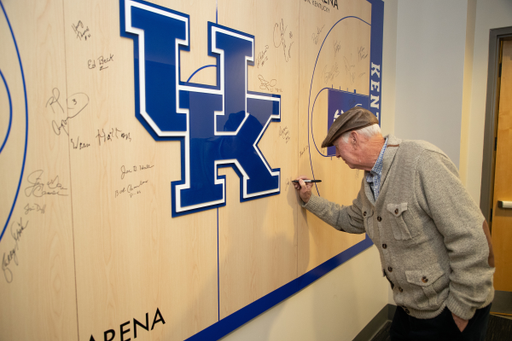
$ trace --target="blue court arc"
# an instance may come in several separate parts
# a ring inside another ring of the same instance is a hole
[[[13,135],[18,134],[24,134],[23,139],[24,143],[23,150],[23,155],[21,165],[13,165],[8,170],[9,174],[6,174],[7,170],[2,170],[4,176],[9,176],[11,173],[17,180],[17,185],[14,191],[10,193],[3,193],[7,198],[6,202],[8,207],[3,207],[2,211],[8,213],[0,218],[0,226],[1,230],[0,237],[1,241],[11,220],[13,211],[19,195],[24,172],[27,154],[28,130],[28,111],[26,87],[23,68],[19,51],[15,36],[10,23],[9,19],[2,2],[0,2],[2,13],[10,33],[5,36],[10,36],[16,53],[15,59],[17,60],[19,68],[19,77],[21,77],[23,88],[23,92],[24,106],[23,110],[13,106],[12,96],[13,92],[22,89],[12,89],[9,85],[9,81],[5,76],[0,67],[0,73],[2,81],[8,101],[8,110],[4,107],[0,108],[3,114],[8,113],[7,125],[7,129],[0,148],[0,160],[6,156],[6,151],[10,148],[15,148],[15,145],[8,143],[14,139]],[[21,131],[16,131],[12,130],[13,124],[22,120],[24,120]],[[5,47],[8,42],[4,42]]]

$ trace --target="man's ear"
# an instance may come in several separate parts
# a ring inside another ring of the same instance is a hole
[[[354,148],[358,145],[359,139],[359,134],[355,131],[351,131],[349,137],[349,141],[353,148],[354,146]]]

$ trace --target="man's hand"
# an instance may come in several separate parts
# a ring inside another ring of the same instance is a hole
[[[468,324],[468,320],[463,319],[452,313],[453,318],[457,326],[462,333],[464,329],[465,329]]]
[[[295,189],[299,191],[299,195],[303,202],[306,203],[308,202],[311,196],[311,189],[313,185],[313,183],[306,183],[302,180],[309,179],[305,176],[301,176],[296,179],[299,182],[294,182],[293,184],[295,188]]]

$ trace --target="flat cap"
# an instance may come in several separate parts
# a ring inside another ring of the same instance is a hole
[[[322,143],[322,148],[333,146],[333,144],[342,134],[346,132],[360,129],[375,124],[379,124],[377,117],[372,113],[368,110],[358,106],[357,106],[350,109],[339,116],[333,123],[329,129],[328,133],[326,137]]]

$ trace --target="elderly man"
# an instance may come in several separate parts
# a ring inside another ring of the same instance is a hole
[[[350,168],[364,170],[365,174],[357,197],[350,206],[341,206],[311,193],[312,184],[303,182],[306,177],[301,176],[294,185],[297,190],[305,208],[338,230],[350,233],[367,233],[379,251],[384,274],[390,282],[397,308],[390,331],[392,340],[484,340],[489,316],[490,306],[494,296],[493,282],[494,258],[487,224],[478,207],[470,197],[459,179],[457,168],[441,150],[427,142],[401,140],[391,135],[383,138],[376,117],[366,109],[354,107],[336,119],[323,142],[322,147],[336,146],[336,157],[341,157]]]

